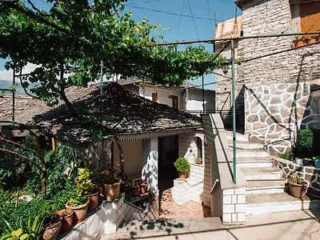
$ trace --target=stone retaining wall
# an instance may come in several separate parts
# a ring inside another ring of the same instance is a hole
[[[318,168],[303,166],[298,165],[291,161],[279,158],[275,158],[273,161],[274,165],[275,166],[281,169],[283,174],[283,177],[287,179],[289,175],[293,172],[299,172],[300,176],[301,176],[305,179],[308,184],[308,190],[307,194],[310,196],[320,199],[320,169]]]

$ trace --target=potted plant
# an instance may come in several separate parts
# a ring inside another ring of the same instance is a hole
[[[303,44],[305,44],[303,39],[298,37],[297,36],[293,42],[295,48],[296,47],[301,47],[305,45]]]
[[[78,179],[77,187],[77,191],[79,195],[84,196],[88,196],[89,201],[89,205],[88,206],[89,210],[93,210],[98,207],[99,201],[99,192],[95,185],[93,183],[91,179],[92,175],[92,172],[87,168],[79,168],[78,171],[78,175],[77,179]]]
[[[139,196],[140,192],[140,188],[139,185],[133,185],[131,188],[131,195],[132,197],[136,197]]]
[[[72,227],[73,223],[73,211],[70,209],[64,209],[60,210],[55,213],[57,217],[59,217],[61,221],[61,228],[60,233],[62,234],[70,231]]]
[[[312,147],[313,141],[313,134],[311,130],[304,129],[299,131],[297,142],[294,150],[295,156],[295,160],[297,164],[303,166],[303,158],[311,158],[313,155]]]
[[[315,168],[320,168],[320,156],[317,156],[313,158]]]
[[[74,212],[74,219],[76,223],[82,222],[85,218],[88,210],[89,201],[87,197],[85,196],[78,196],[74,198],[71,198],[66,204],[66,206],[65,206],[68,211],[70,211],[70,210]]]
[[[197,163],[195,164],[202,165],[202,158],[200,157],[198,157],[195,162]]]
[[[103,180],[104,184],[104,193],[106,200],[111,201],[112,201],[119,197],[120,193],[121,179],[119,171],[115,168],[112,168],[110,167],[106,170],[102,171],[100,175]]]
[[[55,240],[60,232],[62,224],[60,218],[59,218],[55,216],[53,217],[49,217],[45,218],[44,229],[42,237],[43,240]]]
[[[288,178],[289,189],[289,193],[293,196],[298,198],[302,198],[306,195],[307,189],[305,181],[301,178],[299,174],[295,172],[294,172],[290,174]]]
[[[186,179],[190,170],[191,166],[187,159],[183,157],[179,157],[174,163],[174,165],[176,168],[179,174],[179,177],[182,179]]]
[[[143,194],[147,193],[148,189],[148,182],[146,180],[142,180],[140,183],[140,193]]]

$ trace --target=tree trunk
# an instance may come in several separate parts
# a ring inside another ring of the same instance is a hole
[[[65,90],[63,89],[60,90],[60,95],[62,99],[65,103],[71,113],[74,117],[77,117],[78,115],[75,109],[72,104],[67,97],[65,93]]]
[[[47,166],[48,165],[44,164],[41,170],[41,188],[42,194],[46,195],[46,191],[47,175]]]

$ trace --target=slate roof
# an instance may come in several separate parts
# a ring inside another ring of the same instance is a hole
[[[104,136],[127,134],[135,134],[169,130],[196,128],[201,127],[201,120],[197,117],[170,107],[166,105],[156,103],[126,91],[118,83],[109,83],[104,85],[103,96],[101,99],[99,86],[95,85],[87,88],[70,87],[66,92],[69,99],[78,113],[85,113],[92,117],[74,117],[66,106],[62,104],[55,108],[51,109],[38,100],[30,99],[17,99],[17,106],[20,106],[16,113],[16,119],[21,123],[38,126],[56,136],[61,140],[80,142],[88,142],[92,141],[93,133],[92,129],[101,130]],[[9,115],[0,114],[0,121],[9,121],[11,120]],[[91,120],[96,114],[101,114],[102,118],[101,122]],[[102,105],[102,112],[99,111]]]

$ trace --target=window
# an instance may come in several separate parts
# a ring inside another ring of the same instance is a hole
[[[157,92],[153,93],[152,94],[152,101],[157,102]]]
[[[171,95],[173,96],[171,96],[172,102],[172,107],[176,109],[178,109],[178,96]]]
[[[300,15],[301,21],[300,19],[301,32],[309,32],[316,31],[320,30],[320,2],[313,1],[308,1],[304,2],[300,2]]]

